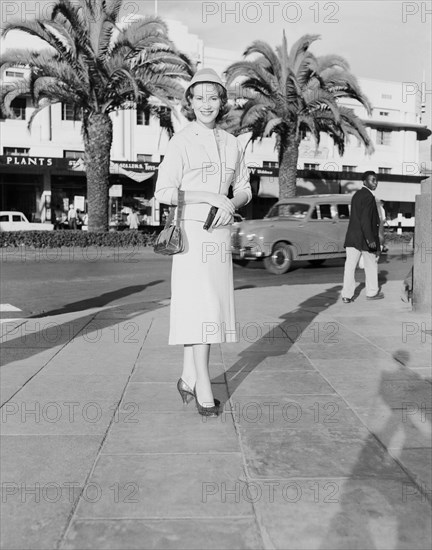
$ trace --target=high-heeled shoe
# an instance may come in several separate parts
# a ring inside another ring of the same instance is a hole
[[[210,417],[217,417],[218,415],[218,404],[217,406],[216,401],[217,401],[219,405],[219,401],[218,400],[214,400],[215,404],[215,406],[211,407],[205,407],[200,404],[197,397],[196,393],[196,389],[194,389],[194,395],[197,408],[198,411],[200,415]]]
[[[184,379],[180,378],[177,383],[177,388],[182,398],[184,404],[187,404],[195,397],[194,392],[183,380]],[[214,399],[215,407],[219,407],[220,403],[219,399]]]
[[[194,397],[194,393],[192,389],[180,378],[177,384],[177,388],[180,394],[183,401],[183,404],[188,404]]]

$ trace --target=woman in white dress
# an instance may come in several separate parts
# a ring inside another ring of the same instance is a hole
[[[171,280],[171,300],[169,345],[184,345],[183,373],[177,385],[184,403],[195,397],[198,413],[207,416],[218,416],[218,403],[213,397],[208,368],[211,344],[238,341],[235,317],[233,275],[230,238],[234,211],[251,201],[251,192],[248,173],[244,161],[242,148],[237,138],[217,127],[217,123],[227,111],[227,91],[217,73],[211,69],[201,69],[194,76],[185,92],[182,111],[192,122],[173,136],[168,145],[164,159],[160,166],[155,193],[156,200],[164,204],[179,205],[177,209],[185,241],[185,251],[173,256]],[[219,208],[209,231],[202,228],[212,206]],[[228,194],[231,185],[233,190],[233,198],[229,199]]]

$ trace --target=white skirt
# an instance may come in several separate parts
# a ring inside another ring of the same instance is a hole
[[[186,344],[238,342],[235,317],[233,271],[231,249],[231,226],[222,226],[208,231],[204,230],[202,221],[185,220],[181,222],[185,244],[184,251],[173,256],[171,280],[171,299],[169,345]]]

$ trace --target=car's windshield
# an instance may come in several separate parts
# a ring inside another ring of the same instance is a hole
[[[277,204],[272,207],[268,213],[266,217],[268,218],[277,217],[287,219],[301,219],[305,218],[309,210],[310,206],[309,204],[299,203],[289,203]]]

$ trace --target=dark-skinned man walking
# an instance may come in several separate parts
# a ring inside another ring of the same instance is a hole
[[[355,289],[355,270],[361,256],[363,260],[365,273],[366,300],[376,300],[384,298],[384,294],[378,290],[378,261],[380,250],[380,243],[379,234],[380,220],[375,197],[373,193],[377,187],[378,183],[375,171],[368,171],[363,174],[363,186],[353,196],[351,203],[350,219],[345,240],[346,256],[342,294],[342,302],[347,303],[352,302]]]

